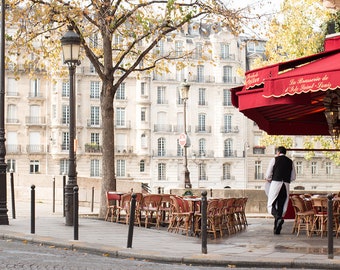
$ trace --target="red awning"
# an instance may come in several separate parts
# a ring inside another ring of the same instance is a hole
[[[325,110],[323,100],[327,92],[340,89],[340,36],[332,40],[332,46],[327,47],[333,49],[321,53],[285,62],[246,72],[246,84],[232,89],[232,103],[236,107],[249,118],[256,122],[261,129],[272,135],[329,135],[329,128],[324,113]],[[335,41],[338,41],[338,47],[334,46]]]

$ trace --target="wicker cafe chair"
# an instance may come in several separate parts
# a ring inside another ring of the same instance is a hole
[[[327,233],[327,214],[328,202],[326,197],[321,197],[319,198],[313,198],[312,201],[314,213],[311,231],[310,237],[313,233],[320,234],[322,238],[324,236],[323,235]]]
[[[142,216],[144,213],[144,220],[145,226],[146,228],[153,222],[151,221],[155,221],[154,224],[156,224],[156,228],[159,228],[160,222],[160,208],[162,197],[160,194],[148,194],[143,196],[143,199],[141,208]]]
[[[225,229],[229,235],[236,233],[237,229],[236,227],[236,223],[235,208],[234,203],[236,199],[237,198],[225,198],[224,200],[223,198],[222,215],[222,225],[223,229]]]
[[[131,192],[126,194],[122,195],[121,199],[121,203],[117,210],[117,222],[124,222],[125,224],[129,224],[130,212],[131,202],[132,196]],[[135,224],[141,226],[141,206],[143,197],[142,193],[134,193],[136,194],[136,198],[135,219]]]
[[[177,196],[170,196],[171,202],[170,218],[169,225],[167,230],[170,232],[174,232],[178,233],[180,230],[188,235],[191,222],[192,218],[192,213],[188,208],[188,206],[183,199]]]
[[[311,231],[314,212],[313,210],[309,210],[307,209],[303,199],[300,197],[296,195],[295,195],[290,198],[292,203],[293,209],[294,207],[295,217],[294,222],[293,229],[292,233],[297,233],[297,236],[299,236],[301,230],[302,230],[306,231],[306,235],[309,236]]]
[[[121,195],[114,193],[116,192],[114,192],[110,191],[106,192],[106,196],[107,210],[106,214],[105,221],[107,221],[110,215],[110,221],[113,222],[115,217],[116,217],[117,220],[117,214],[118,206],[117,204],[121,197]]]

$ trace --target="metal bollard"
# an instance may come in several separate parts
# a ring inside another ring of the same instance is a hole
[[[15,197],[14,184],[14,180],[13,169],[11,169],[10,172],[10,177],[11,189],[11,193],[12,209],[12,218],[14,219],[16,218],[15,203]]]
[[[66,175],[64,172],[63,177],[63,217],[65,217],[65,193],[66,179]]]
[[[132,243],[133,233],[135,217],[136,201],[136,195],[134,192],[131,197],[132,197],[131,202],[130,212],[129,223],[128,237],[127,244],[127,248],[131,248],[132,247]]]
[[[202,195],[201,206],[201,228],[202,246],[202,252],[203,254],[207,254],[207,191],[204,191],[200,194]]]
[[[55,213],[55,178],[53,175],[53,188],[52,186],[53,191],[52,196],[53,196],[52,200],[53,198],[52,206],[53,210],[52,208],[53,213]]]
[[[31,188],[31,234],[35,234],[35,185],[32,185]]]
[[[73,188],[74,194],[74,203],[73,201],[74,209],[74,218],[73,216],[74,224],[74,240],[79,240],[79,195],[78,190],[79,192],[79,188],[77,185]]]
[[[92,192],[91,207],[91,213],[93,213],[94,209],[94,187],[92,187]]]
[[[333,194],[329,194],[327,195],[328,201],[328,211],[327,215],[328,220],[327,224],[328,228],[327,227],[328,231],[327,235],[328,237],[328,257],[329,259],[333,259],[334,258],[333,245],[333,222],[331,222],[333,219]]]

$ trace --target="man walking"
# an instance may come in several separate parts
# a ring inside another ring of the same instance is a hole
[[[289,188],[290,182],[295,180],[296,176],[295,168],[293,163],[291,159],[286,156],[286,147],[280,146],[277,150],[277,156],[273,158],[270,162],[266,172],[265,179],[268,183],[269,187],[266,189],[268,198],[267,205],[268,213],[273,215],[275,219],[274,224],[274,234],[280,234],[284,220],[283,218],[287,210],[289,198]]]

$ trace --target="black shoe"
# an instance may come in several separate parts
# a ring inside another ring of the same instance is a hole
[[[284,222],[285,221],[281,218],[280,217],[277,221],[277,225],[275,229],[274,234],[278,234],[276,235],[280,234],[282,227],[282,226]]]

